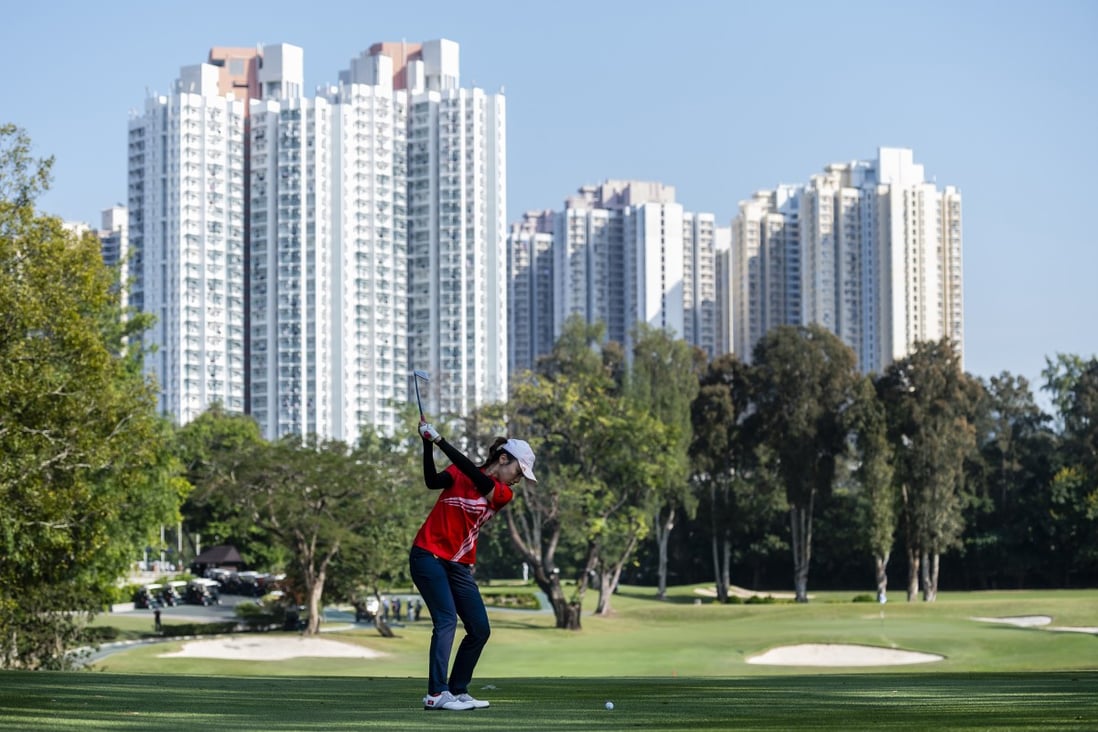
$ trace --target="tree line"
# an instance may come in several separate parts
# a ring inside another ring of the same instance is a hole
[[[529,439],[538,456],[539,484],[520,486],[515,501],[483,532],[478,578],[515,577],[525,568],[552,604],[558,628],[579,629],[589,590],[597,613],[610,613],[613,594],[622,582],[651,585],[661,597],[672,583],[713,582],[719,602],[733,601],[734,582],[754,588],[790,587],[805,602],[812,586],[902,588],[907,598],[933,601],[942,582],[970,588],[1085,585],[1098,579],[1098,359],[1058,354],[1042,373],[1055,415],[1042,413],[1026,380],[1005,373],[986,382],[964,373],[951,342],[922,343],[879,375],[858,374],[853,353],[834,334],[816,326],[776,328],[759,342],[748,365],[730,354],[711,360],[669,332],[638,325],[630,349],[606,340],[603,325],[569,320],[551,354],[515,379],[509,400],[465,415],[438,415],[435,424],[476,457],[501,433]],[[28,138],[10,124],[0,129],[0,450],[0,666],[28,668],[64,668],[68,649],[85,641],[85,622],[117,598],[117,581],[164,525],[182,524],[189,539],[234,544],[253,567],[286,572],[292,594],[309,609],[309,632],[316,632],[323,602],[352,602],[407,583],[407,547],[436,496],[423,488],[416,412],[409,402],[402,434],[382,435],[366,429],[354,445],[302,435],[266,442],[252,419],[214,407],[182,428],[156,416],[155,386],[141,370],[140,335],[152,321],[121,306],[124,283],[102,263],[95,235],[76,236],[34,209],[53,161],[32,158]]]

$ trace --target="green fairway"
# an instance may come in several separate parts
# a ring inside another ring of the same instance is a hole
[[[424,684],[415,679],[324,677],[294,678],[47,673],[22,674],[0,673],[0,729],[22,731],[191,729],[214,730],[418,730],[429,729],[522,731],[527,730],[795,730],[1092,730],[1098,727],[1098,673],[970,674],[875,674],[723,679],[705,678],[535,678],[481,680],[474,691],[493,702],[490,709],[462,712],[425,712],[419,707]],[[604,708],[607,699],[616,703],[613,712]]]
[[[491,611],[493,634],[478,668],[481,674],[498,677],[619,676],[767,676],[805,673],[802,667],[752,665],[745,658],[777,646],[806,643],[855,644],[941,655],[941,662],[882,668],[813,668],[811,673],[877,673],[882,670],[914,673],[1091,670],[1098,668],[1098,639],[1096,635],[976,621],[975,617],[1049,616],[1050,627],[1098,627],[1098,591],[1010,592],[943,594],[935,604],[892,602],[885,606],[850,602],[851,593],[822,594],[808,604],[721,605],[708,600],[696,605],[692,588],[676,588],[668,601],[657,601],[651,588],[625,588],[613,598],[614,613],[609,617],[584,616],[582,632],[555,630],[551,613]],[[135,647],[101,660],[95,668],[118,673],[253,675],[276,676],[330,675],[417,677],[424,674],[431,627],[428,620],[397,627],[395,638],[382,638],[370,627],[337,624],[322,637],[361,645],[385,655],[373,660],[302,658],[281,662],[160,657],[183,646],[180,640]],[[100,623],[137,624],[146,632],[152,628],[148,617],[123,616],[102,618]]]
[[[320,638],[362,646],[383,655],[368,659],[307,657],[282,660],[167,658],[162,655],[181,649],[189,638],[135,645],[97,660],[90,673],[0,673],[0,730],[134,730],[165,727],[222,730],[454,729],[523,730],[911,729],[1034,730],[1098,728],[1098,591],[946,593],[935,603],[853,603],[851,593],[820,593],[808,604],[721,605],[700,597],[691,587],[675,588],[667,601],[655,600],[652,589],[627,587],[614,597],[611,617],[584,616],[582,632],[557,631],[550,613],[491,610],[493,633],[474,678],[473,693],[492,702],[492,708],[473,712],[424,712],[421,708],[430,625],[426,620],[397,627],[395,638],[382,638],[372,628],[335,623]],[[771,666],[748,663],[750,656],[778,647],[801,643],[842,644],[939,654],[941,661],[897,666],[835,667]],[[117,638],[139,639],[151,629],[146,614],[101,617],[96,624],[118,629]],[[220,636],[240,646],[263,642],[288,645],[303,640],[297,633]],[[974,618],[1050,617],[1047,627],[1021,627]],[[485,593],[524,591],[492,585]]]

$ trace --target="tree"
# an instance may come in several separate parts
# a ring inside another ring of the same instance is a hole
[[[1013,587],[1024,587],[1026,578],[1040,571],[1042,550],[1048,546],[1048,487],[1052,480],[1055,437],[1047,425],[1051,418],[1039,409],[1026,379],[1004,372],[981,385],[982,397],[976,413],[979,459],[972,461],[969,472],[971,502],[966,511],[964,545],[967,561],[966,568],[974,574],[972,584],[981,589],[996,587],[1008,579]]]
[[[775,512],[787,510],[784,501],[774,490],[775,481],[768,479],[755,458],[758,454],[751,443],[752,434],[745,421],[750,400],[747,382],[747,367],[729,353],[712,361],[701,377],[699,393],[692,404],[693,437],[690,452],[693,469],[691,479],[701,508],[699,513],[705,516],[710,542],[711,563],[718,601],[724,603],[730,599],[732,561],[736,556],[737,541],[746,547],[740,554],[750,555],[775,541],[767,532]]]
[[[363,483],[370,519],[358,525],[354,540],[345,545],[336,558],[330,574],[339,599],[359,601],[364,593],[379,598],[383,584],[410,584],[408,554],[413,538],[438,496],[437,492],[425,489],[422,470],[422,442],[414,426],[419,416],[410,412],[404,439],[387,436],[365,429],[350,456],[358,473],[365,472],[368,476]],[[375,624],[383,635],[389,635],[382,613],[374,617]]]
[[[609,599],[625,562],[647,531],[651,492],[667,473],[670,445],[660,423],[623,399],[613,375],[620,364],[619,351],[600,348],[604,327],[574,318],[569,320],[551,355],[539,365],[539,372],[522,378],[512,394],[512,420],[516,433],[527,434],[539,458],[539,482],[520,491],[506,515],[513,542],[522,557],[532,567],[534,580],[547,596],[554,609],[558,628],[579,629],[583,599],[593,575],[600,581],[599,612],[609,611]],[[563,544],[576,548],[579,556],[575,593],[565,598],[556,557]]]
[[[368,551],[362,540],[363,531],[375,521],[383,521],[386,507],[373,500],[389,475],[377,465],[356,460],[351,449],[343,442],[291,435],[274,442],[249,445],[217,466],[215,477],[202,488],[200,500],[205,501],[218,494],[236,513],[232,522],[249,521],[264,532],[268,541],[282,548],[289,559],[289,569],[303,587],[309,618],[305,633],[318,633],[323,594],[336,557],[343,551]]]
[[[587,577],[597,578],[599,586],[596,614],[610,615],[612,594],[616,591],[624,566],[632,557],[639,543],[648,536],[653,516],[675,480],[685,481],[685,466],[681,464],[679,454],[679,432],[659,419],[649,411],[625,398],[610,402],[611,411],[599,426],[600,431],[590,439],[596,460],[595,469],[603,485],[602,490],[586,494],[583,514],[587,551],[584,564],[588,570],[580,581],[580,597]]]
[[[1098,358],[1084,359],[1059,353],[1056,361],[1047,360],[1047,367],[1043,372],[1046,382],[1044,389],[1050,393],[1059,413],[1061,462],[1051,485],[1051,508],[1054,518],[1054,549],[1058,555],[1067,557],[1062,562],[1064,584],[1071,584],[1071,574],[1081,572],[1091,575],[1098,569]]]
[[[249,566],[269,566],[279,564],[287,559],[279,548],[272,551],[264,532],[232,505],[229,496],[213,488],[224,466],[232,464],[242,455],[248,454],[264,443],[259,426],[251,416],[227,413],[220,404],[214,404],[196,418],[177,430],[175,452],[184,466],[186,478],[196,489],[183,506],[183,520],[189,536],[205,537],[207,543],[231,544],[239,550]],[[197,548],[197,540],[191,543]]]
[[[848,432],[844,424],[845,412],[851,403],[856,380],[855,355],[837,336],[817,325],[804,327],[784,326],[773,329],[756,345],[751,374],[752,390],[762,441],[776,459],[776,468],[785,486],[789,507],[794,568],[794,587],[797,601],[806,602],[812,539],[812,518],[817,498],[829,492],[835,477],[836,460],[845,452]]]
[[[936,600],[941,553],[959,546],[964,525],[963,514],[967,499],[964,490],[965,462],[976,448],[973,415],[979,395],[979,384],[961,371],[957,352],[949,340],[944,338],[939,341],[918,343],[912,353],[890,365],[878,383],[878,389],[889,415],[889,436],[896,452],[896,472],[900,490],[908,565],[907,598],[913,599],[921,582],[924,600],[930,602]]]
[[[897,497],[893,476],[893,451],[887,436],[887,420],[883,405],[879,400],[872,381],[869,377],[862,377],[856,388],[856,396],[849,418],[854,435],[857,460],[856,479],[861,489],[860,496],[867,520],[867,543],[874,559],[875,577],[878,600],[885,600],[887,591],[887,568],[893,546],[897,520]]]
[[[689,450],[692,438],[691,406],[699,390],[698,372],[704,364],[704,353],[680,339],[674,339],[670,333],[641,324],[634,333],[634,351],[631,367],[628,371],[627,394],[643,412],[653,415],[668,429],[673,446],[667,455],[669,483],[658,487],[653,524],[657,542],[658,576],[657,597],[666,598],[667,578],[667,553],[668,541],[679,511],[685,511],[688,516],[693,516],[697,501],[690,489]]]
[[[76,237],[65,230],[58,219],[37,214],[34,200],[48,185],[51,160],[33,160],[28,137],[11,124],[0,127],[0,310],[0,489],[0,666],[55,670],[71,663],[65,649],[80,641],[83,623],[112,601],[115,584],[161,523],[174,522],[187,487],[168,449],[170,429],[155,413],[155,387],[143,377],[137,335],[150,324],[148,318],[122,311],[116,276],[104,265],[95,236]]]

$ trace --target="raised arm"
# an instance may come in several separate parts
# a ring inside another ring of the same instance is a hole
[[[428,489],[435,490],[442,490],[448,487],[452,484],[453,480],[452,476],[448,473],[444,471],[439,472],[436,468],[434,460],[433,451],[434,443],[427,439],[423,439],[423,469],[425,485]]]
[[[442,451],[460,471],[470,478],[477,490],[483,495],[490,497],[495,487],[495,483],[491,477],[487,475],[471,460],[459,450],[447,441],[430,424],[421,423],[419,429],[424,441],[424,469],[425,481],[429,488],[444,488],[449,486],[452,480],[449,474],[435,471],[432,445],[437,444]],[[438,484],[443,478],[447,482],[443,484]],[[432,480],[428,475],[435,475]]]

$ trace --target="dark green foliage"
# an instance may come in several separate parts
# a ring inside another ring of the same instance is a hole
[[[878,391],[888,413],[889,438],[896,455],[895,474],[901,497],[902,517],[908,563],[907,595],[910,600],[921,585],[924,599],[933,600],[937,592],[940,556],[946,551],[960,547],[968,498],[964,483],[966,461],[975,457],[976,441],[975,420],[981,395],[980,385],[961,371],[957,351],[947,339],[936,342],[918,344],[913,353],[891,365],[878,383]]]
[[[855,354],[836,336],[818,325],[804,327],[785,326],[773,329],[756,345],[750,379],[760,441],[784,486],[789,506],[793,557],[794,588],[799,601],[807,601],[807,586],[812,544],[812,523],[816,500],[828,497],[836,477],[836,463],[847,450],[848,431],[845,414],[854,400],[854,389],[857,382]]]
[[[65,231],[58,219],[37,214],[34,199],[47,186],[50,162],[31,159],[28,139],[13,126],[0,126],[0,345],[0,666],[59,669],[70,663],[63,650],[79,641],[82,623],[112,599],[112,587],[160,524],[176,522],[179,504],[188,488],[169,450],[170,428],[155,415],[154,385],[141,376],[141,355],[134,345],[149,319],[123,312],[115,274],[104,266],[95,236],[79,238]]]

